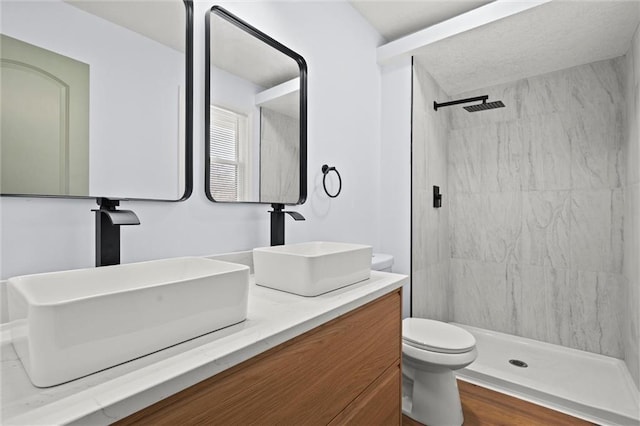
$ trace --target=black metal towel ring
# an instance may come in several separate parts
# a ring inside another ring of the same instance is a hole
[[[323,187],[325,191],[326,194],[331,198],[335,198],[340,194],[342,187],[342,182],[341,177],[339,173],[335,167],[330,167],[326,164],[322,166],[323,180]],[[339,187],[337,193],[333,195],[329,193],[326,187],[326,178],[328,174],[330,171],[334,171],[337,175],[339,182]]]

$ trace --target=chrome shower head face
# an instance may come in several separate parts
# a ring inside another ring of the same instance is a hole
[[[501,101],[495,101],[493,102],[482,102],[484,103],[468,106],[464,106],[463,108],[469,112],[475,112],[488,110],[498,108],[505,107],[504,103]]]

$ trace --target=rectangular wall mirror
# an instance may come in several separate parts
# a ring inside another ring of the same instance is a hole
[[[206,21],[206,65],[205,111],[206,121],[205,185],[208,199],[217,202],[244,202],[278,204],[302,204],[306,198],[306,132],[307,70],[305,60],[298,54],[222,8],[215,5],[208,13]]]
[[[1,100],[0,189],[1,195],[61,197],[106,197],[116,199],[145,199],[175,201],[187,198],[192,190],[192,36],[193,10],[191,0],[141,1],[52,0],[42,1],[3,0],[0,5]]]

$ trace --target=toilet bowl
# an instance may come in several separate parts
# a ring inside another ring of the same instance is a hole
[[[417,421],[430,426],[458,426],[463,424],[463,415],[454,370],[466,367],[476,359],[477,353],[475,338],[464,329],[443,322],[419,318],[405,318],[403,322],[402,357],[403,388],[408,395],[403,395],[403,399],[410,398],[410,409],[402,412]]]
[[[463,416],[457,384],[453,371],[466,367],[477,358],[476,339],[467,331],[459,327],[439,321],[419,318],[404,318],[402,325],[402,335],[403,413],[421,423],[431,426],[458,426],[463,424]],[[390,271],[393,264],[393,256],[385,254],[374,254],[372,258],[372,270]],[[404,401],[409,400],[406,410]]]

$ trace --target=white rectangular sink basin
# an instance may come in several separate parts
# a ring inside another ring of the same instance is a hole
[[[247,311],[249,268],[243,265],[195,257],[169,259],[95,268],[23,276],[8,279],[9,318],[15,323],[12,329],[12,343],[33,384],[38,387],[47,387],[67,382],[245,320]]]
[[[370,275],[372,252],[372,247],[365,245],[329,242],[310,242],[305,243],[259,248],[253,249],[255,278],[256,284],[267,287],[303,296],[315,296],[368,279]]]

